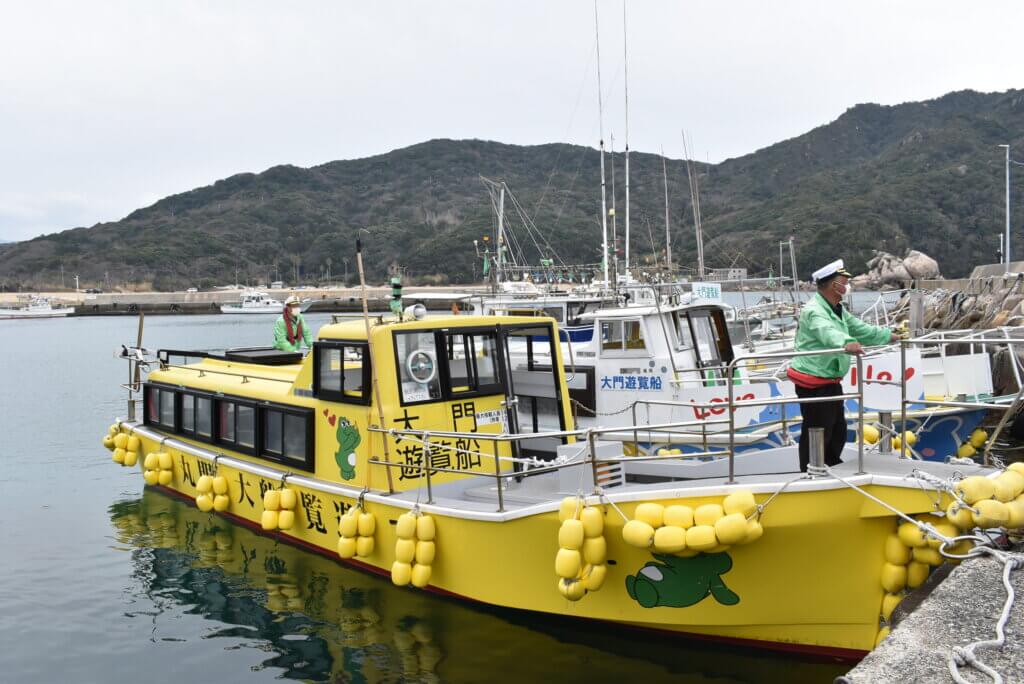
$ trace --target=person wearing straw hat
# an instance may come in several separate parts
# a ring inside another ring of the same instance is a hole
[[[843,307],[842,299],[846,295],[851,274],[845,269],[843,260],[839,259],[815,271],[812,276],[818,291],[804,306],[799,319],[795,343],[795,352],[843,348],[839,353],[795,357],[787,371],[788,378],[794,383],[797,396],[801,398],[816,398],[842,395],[841,383],[851,364],[850,355],[863,353],[863,345],[872,346],[898,341],[900,335],[888,329],[863,322]],[[817,427],[824,428],[825,464],[837,466],[848,434],[843,400],[832,402],[801,403],[802,425],[798,451],[801,471],[806,471],[809,463],[809,429]]]
[[[274,348],[285,352],[300,352],[304,343],[307,348],[311,348],[312,342],[312,336],[309,328],[306,324],[301,312],[301,303],[298,297],[291,295],[286,300],[282,314],[275,323],[274,334]]]

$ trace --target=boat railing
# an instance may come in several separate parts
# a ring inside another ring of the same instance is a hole
[[[1011,416],[1016,415],[1024,404],[1024,385],[1021,381],[1017,348],[1024,345],[1024,338],[1010,337],[1011,329],[1020,332],[1020,328],[1001,327],[992,329],[972,330],[940,330],[924,333],[916,337],[900,340],[900,379],[906,376],[908,350],[926,345],[939,346],[942,351],[949,345],[968,345],[969,352],[973,354],[977,347],[986,353],[990,347],[1005,347],[1011,349],[1012,363],[1018,391],[1012,402],[982,401],[968,401],[959,397],[944,400],[908,398],[906,382],[890,380],[890,384],[899,384],[901,388],[900,413],[901,426],[906,425],[908,407],[912,404],[939,407],[943,406],[1001,411],[1002,415],[986,446],[982,456],[982,465],[990,465],[990,451]],[[906,440],[900,440],[900,458],[906,458],[907,448]]]
[[[387,468],[401,468],[421,473],[427,488],[428,503],[433,499],[432,475],[437,472],[490,477],[496,480],[499,513],[504,510],[503,480],[523,476],[521,470],[503,471],[502,461],[521,463],[522,459],[500,456],[499,444],[541,439],[584,439],[587,444],[588,458],[530,468],[529,475],[552,472],[569,467],[591,466],[594,487],[599,487],[599,469],[601,465],[666,460],[679,460],[679,454],[651,454],[610,458],[597,456],[596,441],[601,435],[631,430],[620,426],[528,433],[500,433],[487,436],[477,432],[441,431],[371,427],[369,431],[399,439],[406,438],[422,442],[424,454],[419,464],[370,458],[369,463]],[[728,483],[735,483],[735,410],[742,407],[779,405],[789,403],[819,403],[858,398],[858,414],[859,434],[863,434],[863,382],[859,382],[857,392],[817,398],[775,397],[757,400],[736,400],[732,384],[728,384],[728,402],[695,402],[689,405],[704,408],[727,408],[728,418],[709,421],[705,419],[675,421],[643,426],[647,430],[672,430],[716,424],[726,424],[730,442],[726,451],[704,451],[686,454],[687,458],[728,456]],[[494,459],[494,473],[482,473],[478,470],[433,466],[430,457],[430,448],[453,450],[451,445],[431,445],[430,439],[491,441],[493,453],[475,452],[479,456]],[[846,353],[842,348],[801,352],[754,353],[737,357],[727,365],[731,372],[740,361],[749,359],[786,358]],[[858,440],[858,474],[863,474],[863,440]],[[859,378],[863,378],[861,355],[855,355]]]

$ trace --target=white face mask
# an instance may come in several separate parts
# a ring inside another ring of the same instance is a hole
[[[300,311],[300,307],[296,307],[292,306],[294,307],[289,307],[289,312],[291,316],[296,317],[299,315]]]

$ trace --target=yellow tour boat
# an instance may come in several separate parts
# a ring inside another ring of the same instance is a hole
[[[907,591],[922,584],[934,567],[971,553],[970,530],[1024,525],[1024,470],[913,461],[848,445],[842,465],[799,473],[795,446],[740,454],[625,455],[621,443],[601,441],[601,429],[576,430],[554,320],[513,316],[432,316],[410,315],[326,324],[308,355],[249,349],[219,353],[160,350],[152,361],[142,348],[124,348],[134,376],[128,391],[142,393],[141,417],[130,394],[128,419],[117,420],[103,440],[116,464],[139,468],[148,486],[193,501],[203,515],[221,515],[266,534],[388,578],[398,585],[501,606],[769,648],[857,659],[885,636],[892,611]],[[558,415],[558,426],[539,418]]]

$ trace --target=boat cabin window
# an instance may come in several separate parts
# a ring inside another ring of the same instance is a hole
[[[688,313],[688,316],[699,368],[714,368],[710,375],[705,374],[706,380],[712,377],[721,379],[723,371],[721,367],[730,362],[734,357],[723,313],[719,310],[693,310]]]
[[[178,434],[202,442],[224,446],[230,449],[312,472],[314,468],[314,410],[234,397],[228,397],[146,384],[144,394],[144,422],[165,432]],[[164,423],[160,412],[167,406],[173,407],[172,412],[163,417],[171,422]],[[173,417],[179,418],[176,425]]]
[[[255,450],[256,444],[256,409],[253,405],[236,401],[223,399],[217,399],[216,403],[217,411],[217,432],[216,437],[218,442],[232,446],[240,451],[251,452]]]
[[[602,353],[613,352],[642,352],[646,350],[646,346],[643,334],[641,319],[629,319],[625,320],[601,320],[601,347]]]
[[[564,312],[563,307],[557,306],[548,306],[543,308],[543,315],[548,316],[560,323],[562,323],[564,319]]]
[[[417,331],[415,332],[402,332],[394,334],[397,362],[399,373],[402,404],[406,404],[431,401],[441,399],[441,389],[439,377],[435,335],[434,331]]]
[[[212,415],[213,407],[213,401],[211,397],[188,393],[181,393],[181,433],[201,439],[209,439],[213,437],[212,429],[213,419]]]
[[[496,332],[487,332],[459,333],[449,332],[444,334],[444,341],[448,371],[448,385],[453,396],[460,396],[468,394],[495,394],[503,392],[498,371],[498,346]]]
[[[678,311],[672,311],[673,326],[676,332],[677,340],[677,350],[689,349],[694,347],[693,339],[691,333],[689,322],[686,314]]]
[[[277,458],[283,462],[303,464],[310,460],[311,450],[307,435],[311,434],[310,418],[309,414],[265,407],[260,407],[262,430],[262,451],[264,455]]]
[[[402,405],[434,401],[446,398],[463,398],[504,393],[500,365],[498,334],[494,329],[483,330],[458,329],[450,331],[444,330],[395,333],[396,364],[399,370],[401,401]],[[438,359],[438,348],[442,352]]]
[[[145,408],[145,423],[171,430],[176,430],[176,410],[175,391],[148,386],[144,394]]]
[[[365,342],[318,342],[314,342],[314,396],[321,399],[346,403],[369,404],[370,396],[370,367],[368,349]]]

